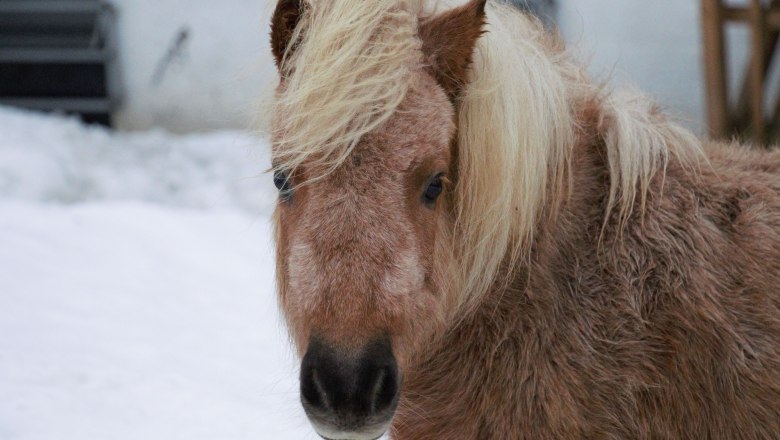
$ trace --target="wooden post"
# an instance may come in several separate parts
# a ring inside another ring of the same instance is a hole
[[[752,61],[744,71],[744,81],[742,85],[732,123],[736,130],[743,131],[747,130],[752,121],[751,106],[752,88],[751,71],[753,68]],[[776,29],[768,29],[768,34],[764,42],[764,52],[763,50],[764,62],[762,68],[765,83],[770,68],[774,53],[777,48],[780,41],[780,32]]]
[[[763,69],[764,80],[765,84],[777,48],[780,41],[780,25],[772,19],[780,10],[780,0],[771,0],[769,10],[765,11],[765,23],[767,31],[764,42],[764,49],[763,54],[764,58]],[[750,63],[744,71],[743,81],[732,123],[735,129],[742,132],[746,131],[751,123],[751,73],[752,63]],[[771,114],[776,115],[767,122],[767,137],[770,133],[777,124],[780,108],[775,108],[777,109]],[[751,23],[747,13],[745,13],[746,22]],[[728,15],[726,19],[728,22]]]
[[[708,123],[711,136],[715,138],[723,138],[729,135],[728,130],[729,120],[727,102],[727,80],[725,66],[725,51],[723,34],[724,16],[724,10],[720,0],[702,0],[702,20],[704,55],[704,64],[706,84]]]
[[[750,74],[751,92],[751,113],[754,137],[757,144],[762,145],[766,142],[766,132],[764,112],[764,81],[765,49],[766,27],[764,9],[761,4],[761,0],[751,0],[750,8],[751,26],[752,53]]]
[[[775,101],[774,108],[771,115],[769,130],[770,131],[769,135],[772,141],[777,142],[777,139],[780,138],[780,95],[774,97]]]

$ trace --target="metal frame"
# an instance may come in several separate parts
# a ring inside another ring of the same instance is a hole
[[[13,24],[20,23],[16,32],[9,24],[0,35],[0,64],[54,65],[85,64],[102,66],[105,76],[106,96],[101,98],[89,97],[33,97],[11,96],[0,97],[0,104],[17,106],[40,110],[57,110],[85,114],[105,114],[109,116],[119,104],[121,97],[118,63],[116,50],[117,44],[115,32],[115,13],[110,4],[102,0],[1,0],[0,5],[0,19]],[[77,37],[58,30],[70,27],[81,32]]]

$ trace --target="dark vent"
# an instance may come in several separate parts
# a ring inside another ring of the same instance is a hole
[[[0,104],[16,106],[45,111],[61,111],[78,114],[88,122],[97,122],[110,125],[110,116],[117,103],[118,96],[116,68],[115,63],[114,14],[109,5],[100,0],[0,0]]]

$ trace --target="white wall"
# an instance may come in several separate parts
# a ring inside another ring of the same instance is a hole
[[[589,70],[595,79],[608,80],[614,85],[635,86],[655,97],[669,113],[699,134],[704,134],[706,125],[706,109],[701,40],[700,0],[559,0],[559,24],[568,43],[583,60],[589,60]],[[745,27],[734,25],[727,31],[727,44],[729,49],[732,90],[736,91],[744,73],[735,67],[745,65],[748,37]]]
[[[124,105],[117,117],[118,127],[132,130],[160,126],[176,131],[202,131],[220,128],[247,128],[257,113],[257,102],[275,77],[273,64],[268,47],[268,24],[275,0],[113,0],[119,10],[122,71],[126,87]],[[633,84],[653,95],[671,112],[696,131],[702,132],[704,119],[704,92],[701,65],[699,0],[558,0],[560,25],[566,39],[584,61],[589,61],[593,76],[617,84]],[[160,85],[151,84],[154,71],[182,26],[189,26],[190,37],[182,58],[168,68]],[[737,31],[734,55],[744,60],[744,33]]]
[[[203,131],[221,128],[247,128],[255,114],[258,100],[274,76],[274,69],[268,45],[268,24],[271,11],[267,0],[113,0],[118,12],[119,28],[121,81],[124,85],[123,103],[116,117],[116,123],[120,129],[137,130],[160,126],[178,132]],[[165,56],[180,29],[185,26],[189,28],[189,38],[184,47],[183,56],[169,66],[161,82],[155,85],[152,80],[157,66]]]
[[[702,80],[700,44],[699,0],[658,0],[650,1],[628,0],[562,0],[559,4],[559,22],[566,39],[577,51],[583,59],[590,59],[590,72],[596,79],[609,79],[613,84],[634,85],[656,97],[665,107],[687,122],[690,127],[700,129],[702,122],[704,92]]]

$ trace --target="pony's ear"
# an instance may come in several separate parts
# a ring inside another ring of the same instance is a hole
[[[422,48],[427,64],[438,81],[445,90],[453,102],[459,97],[468,79],[468,73],[473,57],[477,40],[482,35],[486,20],[485,11],[486,0],[471,0],[466,4],[421,22],[419,28],[419,36],[422,42]]]
[[[290,46],[295,29],[300,20],[303,10],[303,0],[279,0],[273,15],[271,25],[271,47],[277,66],[280,67],[287,51],[292,49]]]

